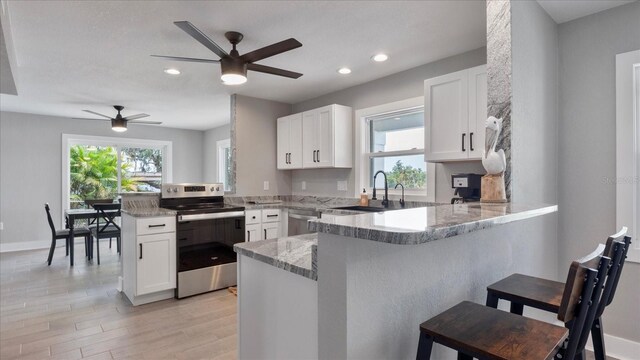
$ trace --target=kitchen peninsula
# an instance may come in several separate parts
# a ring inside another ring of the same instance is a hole
[[[311,235],[235,245],[239,260],[239,358],[385,358],[404,359],[415,358],[418,336],[418,324],[464,299],[483,303],[487,285],[515,271],[554,279],[557,259],[550,235],[555,229],[557,205],[493,204],[465,204],[445,205],[354,215],[323,215],[322,219],[309,221],[309,229],[318,232],[317,239]],[[435,346],[432,358],[455,358],[455,354]]]

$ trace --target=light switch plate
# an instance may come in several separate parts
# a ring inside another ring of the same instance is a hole
[[[347,191],[347,181],[338,181],[337,184],[337,190],[340,191]]]
[[[4,230],[4,223],[2,222],[0,222],[0,230]]]
[[[269,190],[269,181],[264,181],[263,187],[265,191]]]
[[[304,190],[302,191],[306,190],[306,181],[302,181],[301,184],[301,190]]]

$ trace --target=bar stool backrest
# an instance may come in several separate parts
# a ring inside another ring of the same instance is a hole
[[[47,215],[48,222],[52,233],[52,238],[54,238],[55,240],[56,235],[56,231],[55,226],[53,222],[52,218],[50,214],[50,208],[48,203],[45,203],[45,208]]]
[[[109,225],[114,226],[119,232],[120,228],[115,222],[115,218],[120,216],[121,203],[114,203],[108,204],[101,203],[92,205],[97,212],[97,220],[96,224],[97,228],[97,234],[101,233],[107,229]],[[101,228],[99,219],[101,218],[105,219],[105,223]]]
[[[584,257],[572,262],[568,273],[563,295],[557,317],[569,328],[569,339],[564,348],[556,355],[556,359],[573,359],[577,353],[585,346],[581,346],[583,334],[589,332],[591,327],[600,298],[610,259],[604,256],[605,245],[599,244],[595,251]]]
[[[598,317],[602,315],[604,308],[612,302],[627,255],[627,253],[631,243],[631,237],[626,236],[628,230],[627,227],[622,227],[622,229],[617,233],[608,237],[605,252],[606,256],[611,257],[611,262],[608,277],[603,294],[603,300],[599,306],[597,313]]]

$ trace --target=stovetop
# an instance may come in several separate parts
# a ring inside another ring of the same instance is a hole
[[[234,206],[230,205],[226,205],[223,203],[203,203],[199,204],[181,204],[165,205],[161,204],[160,207],[171,210],[177,211],[179,215],[189,214],[212,213],[222,212],[237,211],[244,211],[245,207]]]

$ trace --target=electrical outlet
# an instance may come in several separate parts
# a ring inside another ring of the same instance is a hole
[[[306,181],[302,181],[301,184],[301,190],[305,191],[306,189]]]
[[[263,189],[266,191],[269,190],[269,181],[264,181],[263,185]]]
[[[2,222],[0,222],[0,230],[4,230],[4,223]]]
[[[337,190],[340,191],[347,191],[347,181],[337,181]]]

